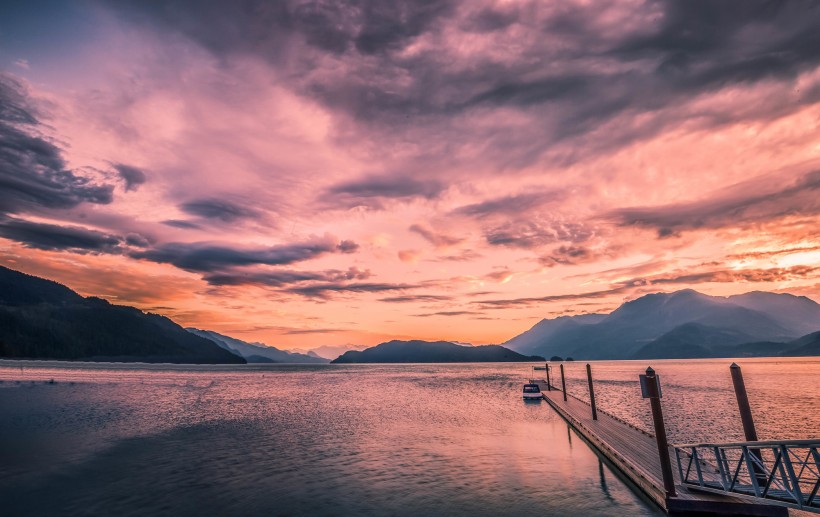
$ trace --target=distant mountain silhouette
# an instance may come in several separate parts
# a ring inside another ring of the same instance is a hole
[[[687,323],[677,327],[646,345],[633,354],[632,359],[657,359],[662,358],[675,359],[721,357],[726,357],[726,353],[736,348],[731,345],[750,342],[754,340],[753,336],[737,330],[709,326],[696,323]]]
[[[649,294],[624,304],[608,315],[587,315],[543,320],[528,330],[503,344],[523,354],[571,356],[580,359],[685,358],[708,357],[727,357],[743,352],[743,343],[756,343],[749,348],[753,355],[777,356],[791,349],[788,343],[798,337],[820,329],[820,305],[810,299],[786,294],[755,292],[729,297],[713,297],[689,289],[670,293]],[[804,350],[813,350],[809,345]]]
[[[346,352],[352,350],[360,351],[369,347],[362,345],[346,344],[344,345],[323,345],[308,351],[308,354],[315,354],[316,356],[330,360],[334,359]]]
[[[395,340],[380,344],[362,351],[349,351],[332,361],[332,363],[438,363],[461,362],[530,362],[534,361],[543,362],[545,358],[538,356],[527,357],[499,345],[471,346],[464,346],[445,341],[431,342],[418,340],[406,341]]]
[[[201,363],[246,363],[245,359],[219,347],[211,341],[191,334],[169,319],[155,314],[144,313],[132,307],[115,305],[95,297],[83,297],[59,283],[25,274],[0,266],[0,357],[19,359],[47,359],[134,362]]]
[[[328,363],[330,360],[313,355],[289,352],[259,343],[250,343],[227,336],[211,331],[192,328],[186,328],[187,331],[212,341],[221,347],[243,357],[250,363]]]
[[[820,331],[809,334],[787,344],[786,350],[781,354],[785,356],[820,356]]]

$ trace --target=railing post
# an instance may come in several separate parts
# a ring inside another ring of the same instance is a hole
[[[590,363],[587,363],[586,366],[588,380],[591,408],[592,416],[593,420],[597,420],[597,413],[593,382]]]
[[[668,444],[660,399],[661,392],[658,380],[653,369],[649,366],[646,371],[646,384],[647,392],[644,396],[650,400],[661,469],[662,476],[667,497],[676,497],[676,490],[672,470]]]
[[[547,390],[551,392],[550,372],[550,366],[548,362],[545,365],[546,376],[547,384]]]
[[[560,366],[561,376],[562,388],[563,400],[567,402],[567,396],[565,382],[564,369],[564,365],[562,364]]]

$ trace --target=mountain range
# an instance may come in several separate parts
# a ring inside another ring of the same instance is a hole
[[[245,359],[218,346],[213,342],[190,333],[166,317],[143,312],[133,307],[114,305],[100,298],[83,297],[59,283],[28,275],[0,266],[0,357],[19,359],[25,358],[94,361],[185,363],[246,363]]]
[[[515,352],[499,345],[467,346],[443,341],[432,342],[417,340],[406,341],[394,340],[360,351],[348,351],[330,363],[438,363],[461,362],[543,362],[545,358],[538,356],[526,356]]]
[[[189,328],[185,328],[189,332],[212,341],[222,348],[242,357],[249,363],[328,363],[329,360],[312,353],[302,353],[285,351],[260,343],[250,343],[212,331]]]
[[[589,314],[545,319],[502,345],[469,346],[450,342],[392,341],[359,351],[348,351],[336,358],[333,363],[370,362],[435,362],[540,361],[542,357],[560,356],[581,359],[639,359],[777,356],[820,356],[820,305],[806,297],[780,293],[755,292],[725,297],[708,296],[689,289],[676,292],[649,294],[625,303],[609,314]],[[0,358],[187,363],[241,363],[250,362],[323,363],[329,360],[314,353],[289,352],[259,343],[249,343],[208,330],[182,328],[170,319],[94,297],[84,297],[61,284],[0,266]]]
[[[629,359],[815,355],[820,353],[811,336],[820,329],[820,305],[807,297],[765,292],[754,292],[726,297],[710,296],[689,289],[670,293],[649,294],[623,304],[610,314],[592,314],[544,319],[525,332],[502,344],[523,354],[571,356],[577,359]]]

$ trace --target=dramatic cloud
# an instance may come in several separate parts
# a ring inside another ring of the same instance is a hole
[[[161,222],[163,224],[172,227],[183,229],[200,229],[201,226],[195,223],[190,221],[178,220],[166,220]]]
[[[621,294],[627,294],[633,291],[636,286],[632,285],[623,285],[614,288],[602,290],[568,294],[552,295],[537,297],[528,297],[509,299],[503,299],[483,300],[471,302],[471,304],[476,305],[484,309],[500,309],[513,308],[521,306],[528,306],[536,304],[544,304],[554,302],[561,302],[604,298]]]
[[[135,167],[122,164],[114,164],[113,167],[117,171],[124,182],[126,192],[137,190],[139,186],[146,182],[146,176],[143,171]]]
[[[234,222],[240,219],[248,219],[258,217],[258,212],[252,209],[238,205],[227,200],[211,198],[212,199],[201,199],[189,201],[180,205],[180,209],[189,214],[209,219],[217,219],[227,223]]]
[[[413,315],[416,317],[432,317],[439,316],[452,317],[470,315],[481,315],[481,312],[471,311],[438,311],[440,312],[426,313]]]
[[[495,246],[503,246],[528,249],[538,248],[545,245],[563,241],[576,243],[586,241],[594,235],[594,230],[585,224],[575,222],[523,220],[505,223],[495,228],[490,228],[485,231],[485,237],[488,244]]]
[[[6,75],[0,74],[0,212],[15,213],[46,208],[65,209],[74,207],[83,202],[109,204],[113,198],[113,186],[95,183],[92,179],[68,170],[59,148],[42,136],[37,135],[39,124],[23,86]]]
[[[723,283],[746,282],[775,282],[816,277],[820,267],[802,266],[796,266],[789,268],[777,268],[761,269],[700,271],[688,273],[679,271],[644,277],[638,277],[614,283],[612,288],[603,290],[566,294],[508,299],[499,299],[475,301],[470,303],[485,309],[501,309],[528,306],[559,301],[579,301],[604,298],[616,295],[627,295],[635,292],[639,289],[645,291],[653,286],[676,285],[684,285],[688,286],[712,282]]]
[[[403,296],[388,297],[379,299],[380,302],[393,303],[415,303],[420,302],[424,303],[431,302],[449,301],[452,300],[452,296],[442,295],[401,295]]]
[[[778,4],[755,0],[736,5],[683,0],[645,3],[607,2],[593,6],[582,3],[547,4],[532,1],[503,6],[480,2],[455,2],[398,1],[387,6],[378,1],[321,3],[286,2],[273,6],[252,2],[245,10],[217,4],[204,8],[197,2],[180,0],[166,4],[114,3],[128,18],[179,32],[221,58],[253,55],[302,78],[301,89],[332,109],[343,111],[376,127],[395,127],[402,118],[426,119],[418,125],[437,127],[476,111],[508,107],[528,112],[528,124],[484,134],[487,147],[519,151],[516,160],[532,161],[546,152],[542,146],[593,133],[620,115],[652,114],[690,97],[721,88],[769,80],[788,79],[815,67],[820,59],[817,11],[800,2]],[[574,155],[598,151],[655,133],[680,119],[676,115],[625,126],[603,138],[588,140],[588,150],[576,149]],[[466,131],[465,140],[452,139],[445,145],[435,144],[436,132],[426,139],[437,152],[468,145],[469,136],[482,135],[465,120],[455,122]],[[420,128],[402,125],[395,135],[397,141]],[[703,113],[718,125],[725,114],[712,111]],[[816,99],[820,91],[800,92],[808,99]],[[470,40],[470,45],[446,44]],[[532,147],[534,137],[541,145]]]
[[[548,203],[565,199],[566,194],[562,192],[536,192],[500,197],[461,207],[454,211],[455,214],[470,216],[480,218],[492,216],[516,216],[542,206]]]
[[[464,239],[447,235],[442,233],[438,233],[428,226],[420,224],[414,224],[407,229],[410,231],[416,233],[438,248],[443,248],[455,245],[463,241]]]
[[[13,240],[22,243],[27,247],[45,250],[63,250],[84,252],[117,253],[122,240],[119,236],[110,235],[97,231],[79,227],[63,226],[26,221],[18,219],[0,217],[0,237]]]
[[[553,267],[561,265],[574,265],[597,262],[603,259],[612,257],[612,252],[604,252],[580,245],[563,245],[551,251],[549,254],[539,257],[538,261],[543,265],[547,267]]]
[[[57,272],[58,280],[71,281],[70,266],[87,268],[73,286],[123,303],[145,301],[185,323],[307,349],[326,343],[376,343],[393,338],[449,336],[460,341],[497,342],[541,317],[569,312],[588,302],[603,310],[645,292],[693,287],[718,296],[756,289],[802,291],[818,299],[820,184],[816,123],[820,116],[820,13],[812,2],[670,0],[540,1],[371,0],[240,2],[102,0],[78,3],[67,18],[60,9],[37,10],[19,3],[0,18],[0,59],[8,72],[0,76],[0,256],[14,268]],[[13,42],[15,23],[26,16],[50,27],[47,42],[35,33]],[[154,278],[162,278],[167,303],[144,294]],[[121,278],[91,278],[98,266],[101,277],[138,276],[129,290]],[[289,335],[285,329],[329,330]],[[473,312],[492,307],[492,319]]]
[[[797,279],[803,279],[818,276],[819,267],[801,265],[787,268],[772,268],[762,269],[758,268],[738,270],[723,270],[692,272],[677,271],[670,274],[652,276],[644,278],[635,278],[624,283],[631,285],[666,285],[675,284],[688,285],[711,282],[727,283],[740,282],[779,282]]]
[[[401,176],[370,176],[365,178],[341,183],[331,187],[326,191],[322,198],[326,202],[342,208],[353,208],[359,206],[375,209],[384,209],[384,201],[390,199],[410,199],[415,198],[432,199],[438,196],[444,189],[443,183],[435,180],[422,180]]]
[[[132,252],[131,257],[162,263],[169,263],[181,269],[199,272],[221,271],[228,267],[258,265],[285,265],[308,260],[330,253],[349,253],[355,250],[355,245],[347,241],[340,242],[329,236],[300,243],[295,243],[263,248],[244,249],[206,243],[167,243],[149,250]]]
[[[389,291],[415,289],[421,286],[409,284],[369,283],[327,283],[321,284],[291,288],[286,291],[311,298],[316,298],[325,299],[335,293],[377,293]]]
[[[336,282],[354,280],[364,280],[371,277],[372,273],[355,268],[351,268],[346,271],[332,270],[318,272],[285,270],[258,272],[232,272],[209,274],[203,277],[210,285],[260,285],[274,287],[278,287],[312,281],[325,282]]]
[[[761,178],[736,185],[703,200],[660,207],[621,209],[612,214],[621,225],[656,228],[660,237],[673,235],[681,231],[705,228],[718,228],[736,225],[772,221],[787,216],[815,217],[820,215],[820,171],[813,171],[794,178],[787,187],[774,190],[770,187],[771,178]]]

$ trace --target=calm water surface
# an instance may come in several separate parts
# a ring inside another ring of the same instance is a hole
[[[277,366],[270,365],[186,367],[41,363],[0,361],[0,498],[3,515],[215,515],[236,514],[293,515],[530,515],[660,515],[659,511],[637,495],[612,472],[544,402],[524,403],[520,397],[521,382],[531,373],[525,364]],[[664,405],[673,442],[742,437],[725,361],[654,361],[664,388]],[[790,360],[777,364],[753,359],[742,363],[761,438],[788,438],[820,435],[820,360]],[[601,408],[648,429],[648,406],[641,398],[636,378],[646,363],[610,362],[593,364]],[[580,364],[567,364],[568,391],[584,398],[586,390]]]

